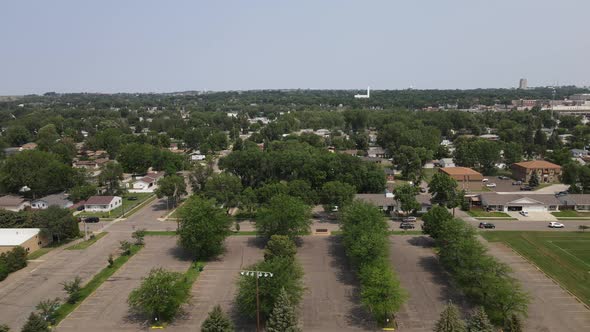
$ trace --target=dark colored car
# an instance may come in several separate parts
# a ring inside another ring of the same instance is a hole
[[[134,196],[129,196],[131,197],[127,197],[127,200],[133,201],[138,200],[138,197]]]
[[[411,223],[407,222],[403,222],[400,224],[400,228],[405,230],[408,229],[413,229],[416,227]]]
[[[510,178],[506,176],[499,176],[498,179],[504,180],[508,180]]]
[[[555,195],[557,197],[565,196],[569,194],[568,193],[567,191],[559,191],[561,192],[556,192]]]
[[[88,217],[84,219],[84,222],[89,223],[98,223],[99,221],[99,217]]]
[[[480,222],[479,226],[477,227],[482,228],[491,229],[495,229],[495,225],[491,223],[484,222]]]
[[[532,191],[533,189],[533,187],[529,186],[524,186],[519,189],[522,191]]]
[[[81,211],[85,209],[85,206],[83,205],[81,205],[76,208],[77,211]]]
[[[419,189],[421,193],[426,193],[427,191],[427,189],[423,187],[419,187],[421,188]]]

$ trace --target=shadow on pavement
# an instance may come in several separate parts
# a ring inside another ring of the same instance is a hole
[[[431,248],[435,246],[435,243],[433,239],[428,236],[415,236],[408,239],[407,242],[412,245],[424,248]]]
[[[346,315],[347,325],[370,330],[376,328],[369,313],[363,308],[361,304],[359,283],[354,271],[350,265],[346,256],[342,242],[341,244],[342,238],[338,236],[331,236],[329,239],[329,252],[332,259],[330,264],[337,272],[337,280],[344,284],[355,287],[349,295],[349,301],[353,304],[353,308]]]

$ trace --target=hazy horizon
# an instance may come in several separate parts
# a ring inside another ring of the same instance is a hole
[[[187,91],[235,91],[297,89],[324,90],[362,90],[369,86],[374,90],[430,89],[516,88],[519,78],[527,78],[530,86],[571,85],[590,86],[590,44],[587,40],[590,28],[585,22],[590,2],[567,0],[557,2],[546,0],[495,1],[451,0],[443,2],[431,0],[414,1],[409,3],[344,1],[224,1],[208,2],[182,1],[171,3],[139,1],[87,3],[65,0],[56,2],[22,1],[4,4],[0,19],[0,32],[4,45],[0,58],[0,95],[42,94],[46,92],[71,93],[167,93]]]

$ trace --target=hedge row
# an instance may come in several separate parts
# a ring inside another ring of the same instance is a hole
[[[14,272],[23,268],[27,266],[27,253],[25,249],[19,246],[10,251],[0,254],[0,281],[4,280],[10,273]]]
[[[375,206],[356,200],[342,211],[341,219],[343,242],[346,253],[359,278],[361,291],[361,300],[363,305],[380,325],[388,325],[393,324],[394,315],[400,308],[407,296],[400,286],[399,281],[388,261],[389,251],[388,226],[381,212]]]
[[[511,270],[507,265],[500,262],[487,253],[487,249],[477,238],[477,233],[472,226],[459,219],[454,219],[450,213],[444,207],[436,206],[424,216],[424,231],[436,240],[440,262],[448,272],[452,275],[455,282],[473,304],[482,306],[493,323],[501,326],[514,315],[521,316],[526,315],[529,301],[529,297],[522,289],[519,283],[510,275]]]

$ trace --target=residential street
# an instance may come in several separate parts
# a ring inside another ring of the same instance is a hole
[[[43,256],[37,261],[30,262],[27,267],[12,274],[5,280],[0,283],[0,322],[8,325],[14,330],[20,330],[26,319],[40,301],[59,297],[63,299],[66,295],[61,284],[79,275],[85,283],[107,265],[107,260],[109,253],[118,253],[119,241],[129,239],[134,229],[145,228],[149,229],[162,223],[157,221],[158,217],[165,213],[165,201],[156,199],[148,204],[138,211],[127,220],[118,220],[107,223],[89,224],[91,230],[98,230],[103,229],[110,233],[85,250],[65,250],[58,248]],[[176,224],[171,222],[171,227],[175,228]]]

